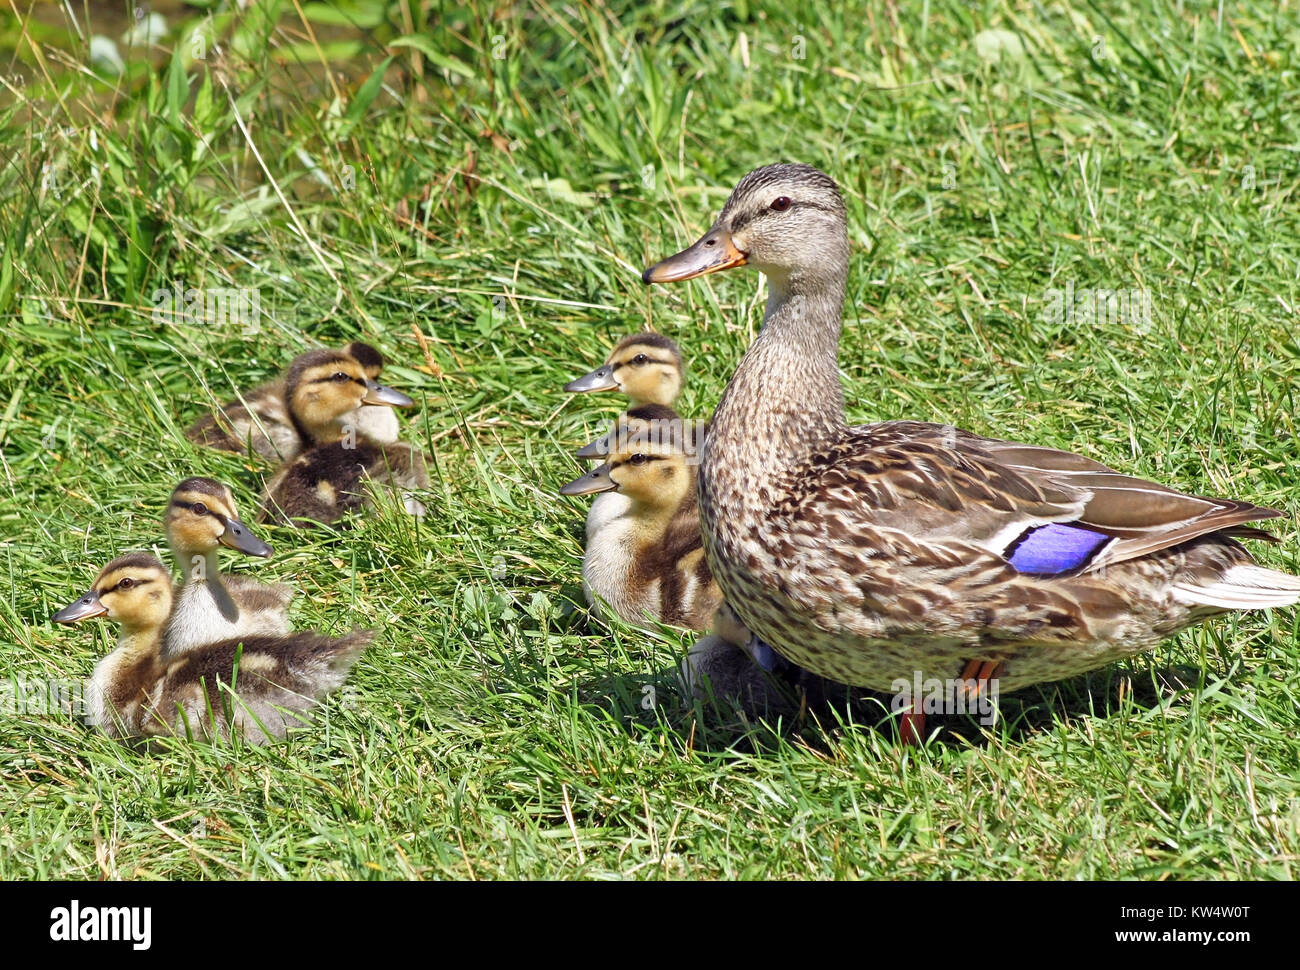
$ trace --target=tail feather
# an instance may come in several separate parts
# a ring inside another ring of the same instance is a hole
[[[1252,564],[1238,564],[1227,569],[1217,581],[1197,584],[1177,582],[1172,588],[1174,595],[1181,601],[1190,605],[1200,605],[1232,610],[1285,607],[1300,602],[1300,577]]]

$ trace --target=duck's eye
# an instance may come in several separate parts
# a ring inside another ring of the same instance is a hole
[[[781,196],[774,200],[770,205],[770,209],[777,212],[783,212],[789,209],[792,204],[792,200],[788,197]]]
[[[645,365],[649,360],[646,354],[640,353],[633,358],[631,362],[634,365]]]
[[[205,504],[196,501],[191,507],[193,512],[198,515],[206,515],[209,511]]]
[[[135,580],[129,577],[128,577],[121,580],[117,585],[117,589],[122,590],[132,588],[135,584]]]
[[[647,455],[643,454],[634,454],[629,460],[630,463],[634,465],[644,465],[649,459]]]
[[[332,378],[333,381],[340,383],[351,379],[347,373],[341,371],[335,373]]]

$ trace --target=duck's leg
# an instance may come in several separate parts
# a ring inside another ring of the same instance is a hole
[[[925,735],[926,716],[923,710],[923,701],[919,697],[913,700],[912,709],[901,713],[899,721],[899,729],[900,743],[906,745],[921,746]]]
[[[962,688],[969,699],[975,699],[987,693],[989,682],[997,678],[1001,673],[1002,661],[987,661],[973,660],[968,662],[961,675]]]

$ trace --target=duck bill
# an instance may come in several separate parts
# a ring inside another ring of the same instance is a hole
[[[610,435],[606,434],[585,445],[576,451],[576,456],[581,459],[602,459],[607,457],[611,454],[610,441]]]
[[[682,281],[747,264],[747,254],[737,248],[729,232],[716,226],[692,246],[649,267],[642,274],[643,282],[647,284]]]
[[[606,364],[570,382],[564,386],[563,391],[571,393],[584,393],[617,390],[618,384],[613,375],[613,367]]]
[[[51,618],[52,622],[70,624],[86,619],[103,615],[108,612],[107,607],[100,601],[99,594],[92,588],[74,602],[55,613]]]
[[[367,405],[373,405],[404,408],[413,406],[415,402],[412,398],[401,392],[387,386],[379,384],[372,379],[367,378],[366,383],[367,392],[361,403]]]
[[[232,517],[227,519],[225,530],[218,540],[222,545],[248,555],[264,558],[270,557],[273,551],[270,545],[255,535],[251,531],[241,520]]]
[[[617,485],[612,479],[610,474],[611,470],[609,464],[604,464],[590,472],[564,485],[560,490],[561,495],[571,496],[597,493],[616,489]]]

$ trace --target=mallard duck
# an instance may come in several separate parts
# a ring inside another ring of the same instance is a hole
[[[675,341],[659,334],[647,332],[624,337],[611,351],[604,364],[592,371],[566,384],[564,390],[571,393],[585,393],[617,390],[629,397],[632,407],[648,404],[671,406],[680,394],[684,380],[684,364],[682,355]]]
[[[765,274],[770,292],[762,331],[744,355],[711,420],[699,474],[701,524],[707,561],[733,609],[750,629],[792,661],[837,681],[894,693],[915,677],[949,679],[973,669],[998,676],[1001,690],[1074,676],[1150,648],[1174,632],[1225,611],[1285,606],[1300,601],[1300,578],[1258,565],[1238,540],[1272,538],[1246,523],[1282,514],[1241,501],[1202,497],[1127,476],[1093,460],[1060,450],[986,438],[945,426],[911,421],[847,426],[836,360],[849,259],[846,210],[835,181],[808,165],[782,164],[758,169],[741,179],[713,226],[691,247],[646,269],[644,283],[666,283],[749,264]]]
[[[170,574],[160,561],[149,554],[137,553],[116,558],[100,571],[89,591],[51,618],[56,622],[69,624],[105,614],[123,628],[116,649],[97,664],[87,690],[88,722],[115,738],[147,738],[174,734],[193,737],[228,736],[232,728],[253,744],[284,736],[324,694],[342,684],[355,660],[374,635],[361,630],[339,638],[304,632],[283,636],[247,636],[203,645],[178,658],[167,658],[162,652],[162,632],[174,599]]]
[[[241,576],[222,576],[217,553],[221,545],[245,554],[265,558],[272,554],[272,548],[241,521],[231,489],[211,478],[194,477],[182,481],[173,489],[164,519],[167,539],[181,575],[181,585],[165,631],[165,654],[173,658],[204,644],[250,634],[284,634],[290,630],[287,613],[293,594],[292,588],[282,584],[266,585]]]
[[[213,413],[203,417],[184,432],[189,439],[204,446],[239,453],[251,450],[264,458],[275,461],[287,461],[317,442],[309,437],[310,423],[294,419],[292,397],[288,384],[296,369],[299,374],[307,367],[335,361],[340,354],[359,364],[363,378],[375,386],[374,395],[387,397],[394,406],[409,406],[414,403],[407,397],[375,383],[384,366],[383,356],[371,346],[361,342],[351,342],[341,351],[312,351],[295,358],[284,375],[239,396]],[[374,443],[385,444],[398,440],[400,426],[391,408],[355,408],[350,420],[357,434]],[[298,408],[311,408],[310,400],[299,400]]]
[[[260,521],[303,525],[314,523],[330,524],[367,501],[363,481],[392,485],[401,490],[406,510],[413,515],[424,515],[424,507],[411,491],[428,487],[428,476],[422,451],[401,442],[377,444],[357,433],[356,413],[371,406],[410,406],[411,399],[366,377],[359,363],[342,352],[316,351],[296,359],[286,378],[286,393],[291,415],[304,441],[315,442],[278,471],[266,488]]]
[[[695,494],[695,470],[680,440],[670,432],[662,435],[620,435],[607,462],[561,487],[561,495],[585,495],[616,489],[630,499],[627,512],[603,526],[586,548],[582,569],[584,593],[593,607],[603,603],[629,624],[647,625],[647,619],[697,630],[704,628],[721,599],[702,554]],[[629,426],[681,427],[682,421],[669,407],[646,405],[628,412]]]

